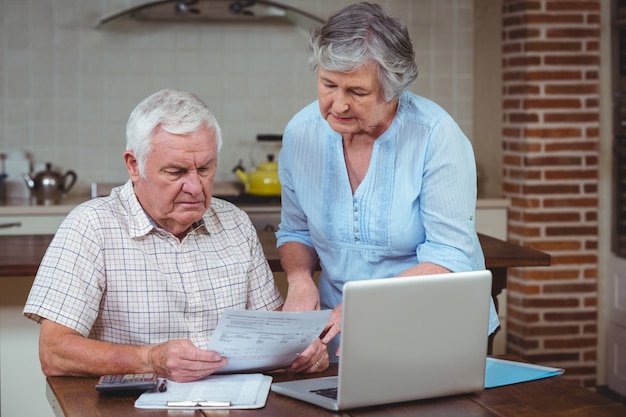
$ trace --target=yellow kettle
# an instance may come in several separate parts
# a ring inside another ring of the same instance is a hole
[[[278,176],[278,165],[274,160],[274,154],[267,154],[267,161],[257,165],[254,171],[247,173],[242,165],[241,159],[236,167],[233,168],[233,172],[241,181],[244,185],[244,192],[251,195],[264,196],[281,196],[281,188]]]

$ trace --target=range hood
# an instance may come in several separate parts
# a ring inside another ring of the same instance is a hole
[[[196,22],[225,21],[256,21],[265,20],[273,22],[302,23],[304,18],[310,24],[324,23],[323,19],[304,11],[291,6],[272,1],[258,0],[164,0],[160,1],[154,1],[138,5],[101,19],[98,24],[99,28],[119,19],[127,17],[138,20],[155,21]]]

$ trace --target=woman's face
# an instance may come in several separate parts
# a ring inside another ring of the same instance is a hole
[[[337,72],[325,70],[320,68],[318,72],[318,94],[320,110],[332,129],[343,135],[365,134],[376,138],[385,131],[393,119],[397,106],[397,99],[386,103],[377,75],[377,66],[373,63],[368,63],[350,72]]]

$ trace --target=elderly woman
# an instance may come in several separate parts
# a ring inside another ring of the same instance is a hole
[[[330,17],[325,25],[312,31],[307,49],[310,63],[317,76],[318,99],[297,113],[286,126],[279,161],[279,174],[282,187],[282,218],[277,237],[281,261],[289,284],[285,310],[334,309],[322,341],[329,344],[330,355],[336,352],[340,332],[342,288],[346,281],[355,280],[477,270],[485,268],[483,253],[475,230],[476,168],[471,144],[450,115],[435,103],[408,91],[418,74],[411,41],[406,27],[399,19],[391,17],[379,6],[365,2],[348,6]],[[322,269],[318,289],[312,278],[318,256]],[[499,326],[492,300],[489,334]],[[442,300],[442,310],[451,308]]]

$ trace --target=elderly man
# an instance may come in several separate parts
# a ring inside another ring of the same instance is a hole
[[[176,381],[192,381],[210,375],[227,364],[227,359],[205,348],[224,309],[280,310],[283,303],[254,228],[246,214],[231,204],[211,197],[219,150],[222,142],[220,128],[207,106],[193,94],[168,88],[155,93],[141,102],[130,115],[127,126],[127,148],[123,155],[130,179],[126,184],[113,190],[110,196],[87,201],[73,210],[63,222],[45,254],[24,309],[25,316],[40,323],[40,360],[44,374],[79,376],[151,372]],[[324,345],[317,339],[288,369],[295,372],[315,372],[328,367],[328,354]]]

